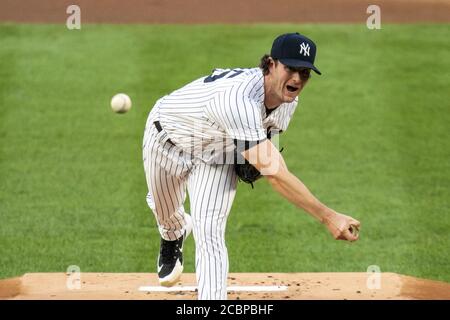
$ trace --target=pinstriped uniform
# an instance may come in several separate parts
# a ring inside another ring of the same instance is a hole
[[[234,140],[260,141],[266,139],[268,128],[274,133],[286,130],[297,105],[297,101],[283,104],[268,115],[264,103],[264,76],[259,68],[246,69],[216,69],[212,75],[196,80],[158,100],[148,117],[144,136],[143,149],[144,166],[148,188],[147,202],[155,215],[161,236],[167,240],[175,240],[182,236],[186,227],[184,203],[187,191],[190,197],[190,208],[193,225],[193,233],[196,245],[196,273],[199,299],[226,299],[226,291],[228,268],[228,255],[225,243],[225,229],[227,220],[236,192],[237,181],[232,158],[222,156],[234,152]],[[163,130],[159,131],[153,123],[159,121]]]

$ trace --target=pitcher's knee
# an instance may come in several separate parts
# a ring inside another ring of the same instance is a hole
[[[215,234],[212,232],[205,232],[205,230],[199,231],[197,228],[194,235],[196,239],[196,247],[201,251],[226,252],[227,248],[226,247],[225,238],[220,234]]]

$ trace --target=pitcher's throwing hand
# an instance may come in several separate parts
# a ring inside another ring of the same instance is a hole
[[[340,240],[355,241],[359,239],[360,222],[353,218],[346,215],[335,212],[326,216],[323,220],[323,222],[336,240]]]

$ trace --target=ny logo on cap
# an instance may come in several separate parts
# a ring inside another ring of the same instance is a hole
[[[304,55],[305,56],[310,56],[310,52],[309,54],[310,47],[308,43],[305,44],[303,41],[300,46],[300,50],[299,53]]]

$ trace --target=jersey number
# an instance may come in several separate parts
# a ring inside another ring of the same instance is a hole
[[[231,74],[226,78],[231,78],[235,77],[243,72],[244,72],[244,70],[234,69],[230,70],[228,70],[223,72],[219,74],[213,74],[209,76],[204,79],[204,83],[208,83],[223,78],[228,74]]]

